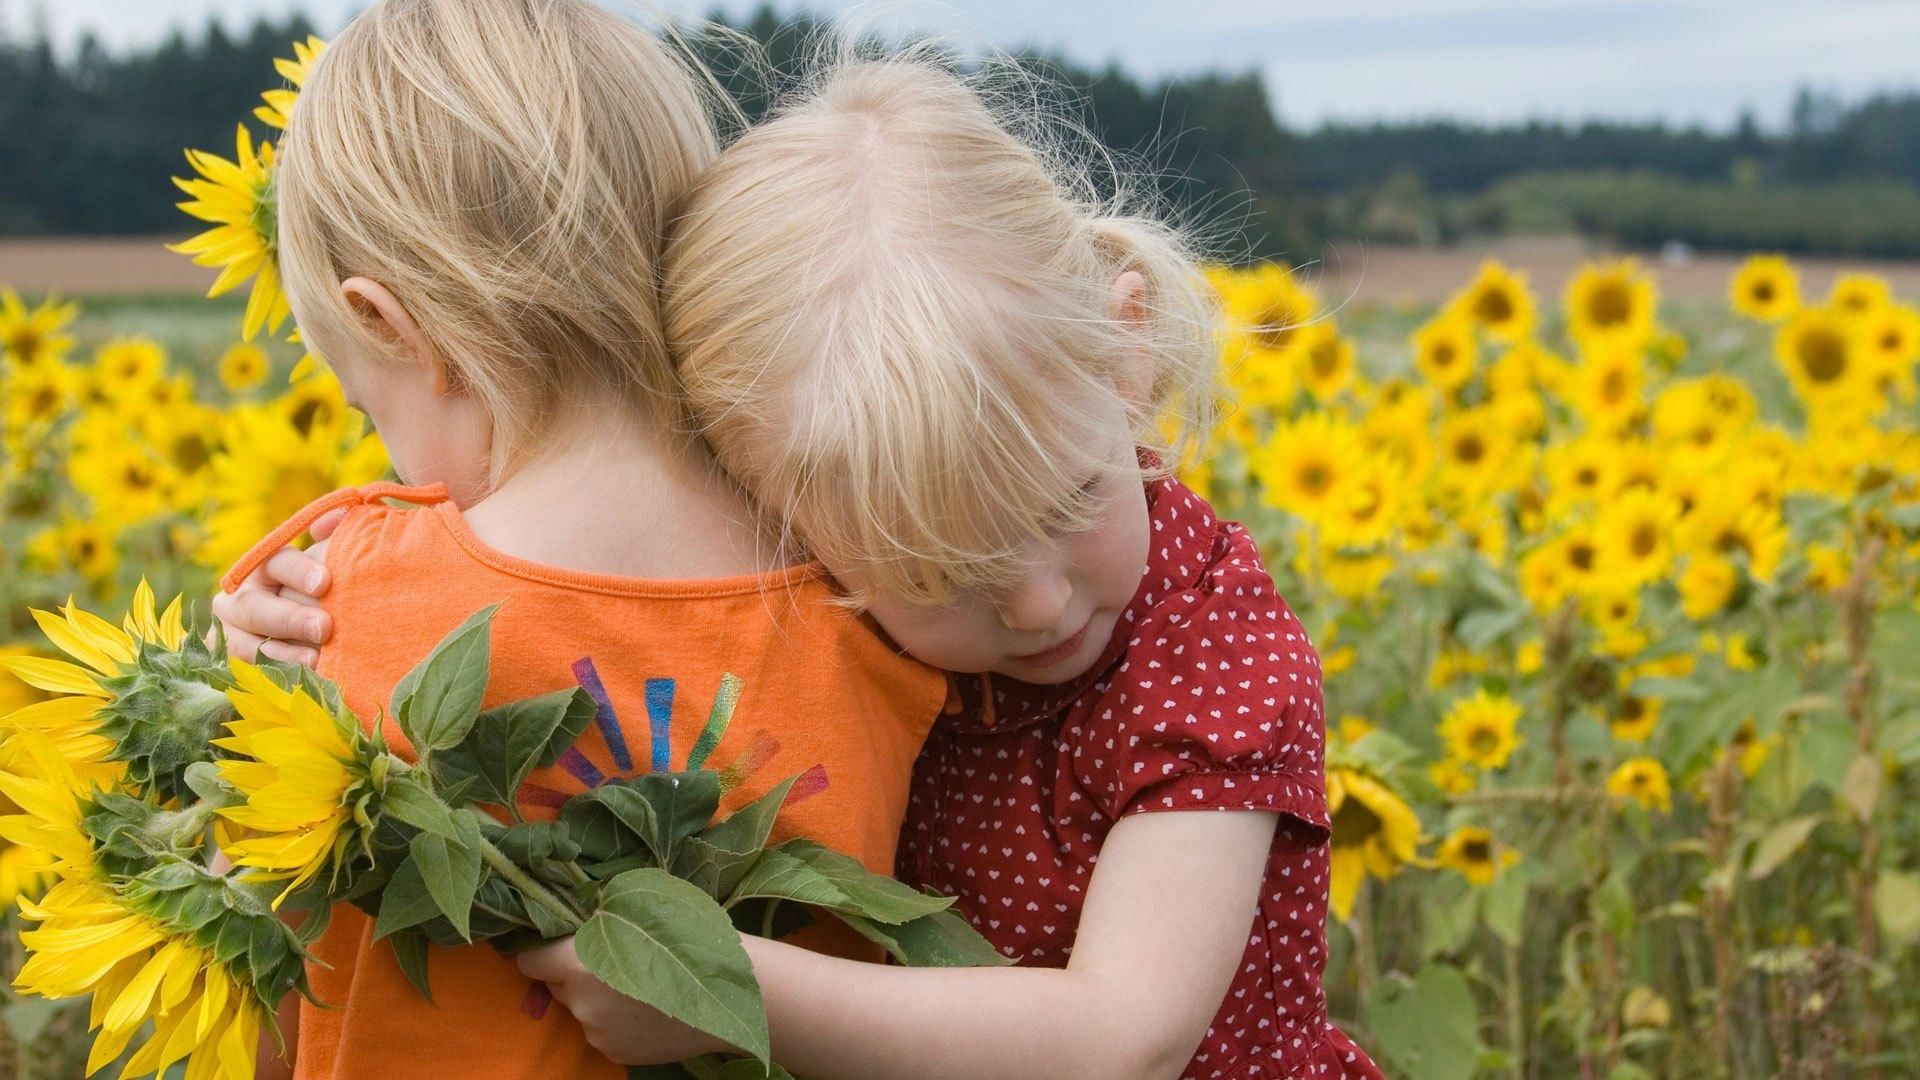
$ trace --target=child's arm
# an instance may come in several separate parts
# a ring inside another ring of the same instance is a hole
[[[1194,811],[1136,814],[1117,823],[1104,843],[1068,968],[912,969],[857,963],[758,938],[744,938],[767,1002],[775,1058],[796,1073],[825,1080],[916,1077],[1060,1080],[1064,1078],[1175,1078],[1183,1071],[1220,1006],[1247,945],[1277,815],[1259,811]],[[525,954],[521,966],[579,1015],[593,1044],[617,1062],[646,1065],[716,1048],[588,976],[565,947]]]

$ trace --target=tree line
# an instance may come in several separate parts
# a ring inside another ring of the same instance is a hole
[[[1462,220],[1497,229],[1503,218],[1476,203],[1520,178],[1577,174],[1583,198],[1593,198],[1592,176],[1649,174],[1711,192],[1721,185],[1792,188],[1804,202],[1831,184],[1837,201],[1858,184],[1920,190],[1920,92],[1888,93],[1850,104],[1804,88],[1796,94],[1785,130],[1764,131],[1749,112],[1727,131],[1661,124],[1533,122],[1497,125],[1444,121],[1327,124],[1311,130],[1289,131],[1275,117],[1268,88],[1257,73],[1212,73],[1155,81],[1140,80],[1116,66],[1094,67],[1028,52],[1015,56],[1061,92],[1056,106],[1133,162],[1159,198],[1207,231],[1229,256],[1299,251],[1341,235],[1366,234],[1388,203],[1387,220],[1440,221],[1442,236]],[[186,171],[180,150],[190,146],[231,152],[234,122],[246,116],[274,77],[270,61],[316,27],[303,15],[260,19],[238,32],[214,20],[192,34],[178,31],[153,46],[114,54],[89,35],[65,56],[40,31],[23,40],[0,39],[0,235],[179,232],[185,228],[166,178]],[[805,16],[782,18],[766,7],[733,29],[760,45],[766,64],[741,64],[738,48],[716,34],[695,34],[690,40],[751,116],[760,115],[798,65],[816,22]],[[1605,213],[1584,213],[1576,225],[1613,220]],[[1684,240],[1689,226],[1662,220]],[[1816,228],[1805,244],[1823,244]]]

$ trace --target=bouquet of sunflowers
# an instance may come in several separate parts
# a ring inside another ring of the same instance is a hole
[[[55,998],[92,994],[90,1073],[134,1050],[121,1075],[158,1074],[184,1060],[187,1078],[252,1076],[259,1036],[288,992],[307,994],[304,961],[337,902],[365,909],[417,988],[430,996],[430,946],[488,942],[507,952],[573,934],[581,963],[612,987],[747,1052],[746,1060],[698,1060],[651,1076],[786,1075],[769,1061],[766,1016],[739,931],[771,935],[807,922],[811,910],[836,917],[908,965],[984,965],[1003,961],[941,898],[917,892],[807,839],[766,845],[792,780],[716,822],[725,779],[703,762],[729,721],[738,693],[722,693],[685,769],[614,780],[566,801],[552,820],[524,820],[513,796],[531,769],[556,762],[596,717],[595,701],[580,687],[484,709],[492,608],[465,621],[396,686],[387,709],[417,753],[411,762],[387,747],[379,724],[362,725],[329,681],[305,668],[232,659],[188,629],[177,597],[162,613],[144,581],[120,626],[72,606],[33,615],[50,640],[76,662],[9,656],[0,664],[54,697],[0,718],[0,790],[20,811],[0,818],[0,837],[50,854],[58,879],[39,900],[21,902],[28,958],[15,981],[23,992]],[[296,929],[279,916],[304,911]]]

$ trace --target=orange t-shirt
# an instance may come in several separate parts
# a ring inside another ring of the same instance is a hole
[[[550,817],[561,800],[607,779],[684,766],[726,673],[744,684],[732,722],[706,762],[732,780],[722,812],[747,803],[789,776],[800,775],[772,838],[809,837],[890,874],[916,755],[946,697],[942,675],[896,652],[862,620],[831,604],[831,586],[816,567],[719,580],[646,580],[542,566],[490,549],[475,536],[442,487],[411,488],[385,483],[325,496],[263,541],[225,579],[228,589],[328,509],[350,506],[325,555],[335,580],[324,602],[335,628],[317,669],[340,685],[348,705],[368,724],[387,706],[393,688],[444,636],[477,611],[496,603],[487,707],[580,684],[596,698],[601,710],[573,750],[552,767],[534,770],[520,794],[523,813]],[[486,945],[430,950],[431,1004],[408,984],[388,944],[372,940],[372,918],[343,903],[315,947],[308,974],[316,996],[332,1008],[301,1004],[296,1069],[298,1079],[400,1077],[498,1078],[623,1077],[625,1071],[592,1050],[575,1020],[505,957]],[[874,959],[849,931],[813,935],[812,946]],[[394,751],[411,759],[412,747],[389,718],[384,733]],[[390,507],[389,497],[419,508]]]

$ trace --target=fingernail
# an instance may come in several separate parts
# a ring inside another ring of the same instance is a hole
[[[324,575],[322,571],[317,569],[310,571],[306,578],[305,585],[306,589],[310,592],[318,590],[322,584]]]
[[[317,642],[321,639],[325,629],[324,619],[318,616],[313,616],[307,622],[309,639]]]

